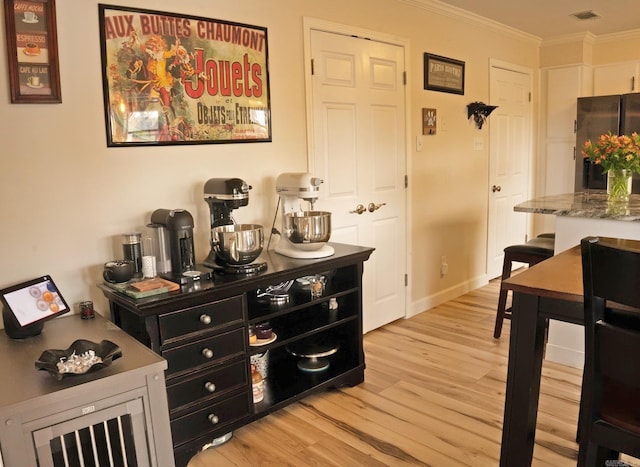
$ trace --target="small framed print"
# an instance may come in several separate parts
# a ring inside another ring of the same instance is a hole
[[[429,108],[422,108],[422,116],[423,128],[422,135],[435,135],[437,127],[437,110]]]
[[[5,0],[5,27],[6,31],[11,98],[11,103],[58,103],[62,101],[61,96],[58,55],[55,0]]]
[[[424,89],[459,94],[464,95],[465,69],[465,62],[444,57],[427,53],[424,53]]]

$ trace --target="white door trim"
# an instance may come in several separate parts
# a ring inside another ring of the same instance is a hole
[[[314,158],[313,123],[313,115],[310,110],[313,106],[311,63],[311,30],[315,30],[352,36],[365,37],[377,41],[403,47],[406,76],[405,91],[405,143],[406,150],[405,155],[406,171],[407,179],[412,172],[411,160],[409,156],[411,145],[411,135],[410,126],[412,121],[411,117],[410,80],[411,75],[410,68],[410,51],[408,39],[397,36],[351,26],[303,16],[304,66],[307,127],[307,151],[308,155],[307,168],[313,167]],[[405,190],[406,204],[406,220],[408,228],[406,230],[406,275],[412,270],[412,228],[412,198],[410,194],[410,186]],[[411,277],[405,289],[405,304],[404,317],[408,316],[409,305],[408,300],[411,295]]]
[[[493,58],[489,58],[489,79],[491,88],[492,74],[493,68],[497,68],[524,74],[529,76],[531,97],[531,112],[528,129],[529,133],[528,162],[529,178],[526,193],[529,200],[533,197],[533,188],[535,184],[535,165],[533,148],[536,140],[533,132],[535,116],[535,91],[534,73],[533,69]],[[489,275],[489,241],[489,222],[487,226],[486,258],[487,278]],[[527,216],[526,221],[526,229],[527,235],[531,235],[533,222],[532,216]],[[488,166],[487,192],[489,197],[492,197],[489,188],[491,184],[491,170]],[[489,96],[489,103],[491,103],[492,96]],[[488,145],[492,145],[491,140]],[[490,199],[487,206],[489,207]],[[490,214],[488,209],[487,214]]]

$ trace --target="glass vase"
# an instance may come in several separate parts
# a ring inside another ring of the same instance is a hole
[[[632,182],[632,172],[627,169],[610,169],[607,173],[607,190],[608,200],[611,202],[615,202],[620,203],[629,201],[629,196],[631,192]]]

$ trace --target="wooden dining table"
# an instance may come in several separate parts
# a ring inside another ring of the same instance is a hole
[[[581,248],[577,245],[503,281],[506,288],[513,291],[511,327],[500,463],[501,467],[524,467],[532,464],[542,365],[544,356],[547,321],[551,319],[580,325],[584,325],[584,309]],[[640,250],[640,241],[599,237],[619,247]]]
[[[513,292],[511,326],[500,463],[504,467],[519,467],[531,465],[533,455],[542,366],[544,355],[546,329],[548,320],[553,319],[575,324],[583,325],[583,294],[581,250],[579,245],[554,256],[504,281],[504,286]]]

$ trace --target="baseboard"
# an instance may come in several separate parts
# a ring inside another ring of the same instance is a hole
[[[545,359],[553,362],[562,364],[576,368],[581,369],[584,367],[584,353],[576,350],[547,343],[545,353]]]
[[[454,299],[471,291],[484,286],[488,284],[489,280],[487,276],[484,273],[483,275],[461,283],[432,295],[413,302],[411,305],[406,318],[410,318],[450,300]]]

